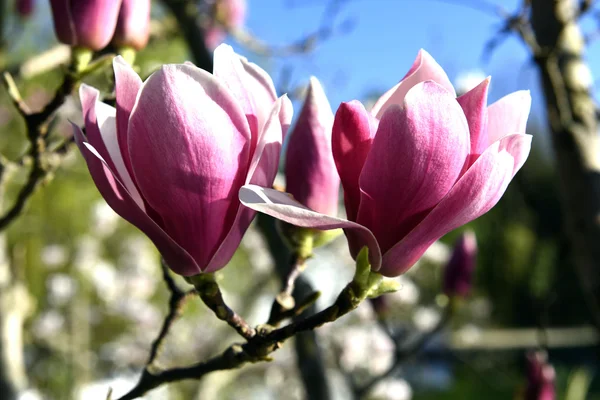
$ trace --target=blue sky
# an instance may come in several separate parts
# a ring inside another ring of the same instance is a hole
[[[420,48],[426,49],[444,68],[453,81],[459,73],[477,68],[492,76],[491,101],[515,90],[531,89],[534,103],[533,120],[542,118],[543,104],[535,66],[531,63],[528,51],[515,34],[503,42],[493,53],[489,62],[483,63],[482,55],[485,44],[497,31],[502,22],[498,16],[464,4],[482,4],[481,0],[346,0],[335,20],[339,26],[345,20],[352,21],[354,27],[350,32],[339,34],[322,43],[311,53],[287,59],[263,59],[248,53],[250,59],[259,63],[273,74],[275,81],[279,82],[282,66],[292,67],[292,80],[295,85],[306,82],[311,74],[317,76],[323,84],[334,110],[341,101],[364,98],[369,92],[387,90],[401,79],[412,63]],[[247,28],[257,37],[275,45],[289,44],[316,30],[321,23],[328,0],[248,0]],[[597,43],[592,43],[587,51],[592,73],[600,64]],[[496,4],[510,11],[515,10],[521,0],[489,0],[488,3]],[[588,32],[594,28],[591,19],[583,24]]]

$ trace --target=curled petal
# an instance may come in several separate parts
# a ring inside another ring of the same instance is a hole
[[[470,147],[468,125],[463,112],[453,96],[435,82],[427,81],[417,85],[406,95],[403,108],[395,105],[387,109],[383,116],[360,177],[361,198],[357,222],[369,228],[377,238],[384,253],[416,226],[428,211],[446,196],[457,180],[467,159]]]
[[[296,201],[288,194],[267,188],[262,188],[255,185],[244,185],[239,192],[239,199],[243,205],[291,224],[301,227],[318,229],[319,230],[328,230],[340,228],[355,233],[361,242],[362,246],[368,246],[371,265],[373,270],[379,270],[381,263],[381,253],[378,245],[372,233],[365,227],[350,221],[318,213],[309,209]]]
[[[530,150],[531,142],[531,135],[516,134],[507,136],[496,142],[486,150],[460,179],[444,199],[401,241],[384,254],[381,273],[387,276],[397,276],[409,269],[423,254],[432,243],[447,233],[479,217],[491,209],[499,200],[504,193],[511,180],[526,160]]]
[[[167,233],[192,255],[201,269],[206,267],[234,222],[239,205],[234,193],[244,184],[248,171],[249,160],[250,134],[246,119],[237,102],[226,88],[211,74],[189,65],[167,65],[155,73],[144,83],[130,118],[128,142],[132,165],[136,180],[144,198],[161,217]]]
[[[500,99],[488,107],[488,142],[490,145],[508,134],[524,134],[526,130],[526,126],[531,106],[531,96],[529,90],[522,90],[510,94]]]
[[[421,49],[409,71],[399,83],[379,98],[371,111],[379,120],[388,107],[395,104],[402,105],[405,96],[412,87],[421,82],[432,80],[440,85],[456,97],[455,90],[443,68],[437,63],[429,53]]]
[[[360,102],[355,100],[347,103],[342,103],[336,113],[333,126],[332,137],[332,152],[337,169],[344,191],[344,196],[347,218],[352,221],[356,221],[360,200],[359,177],[368,154],[378,126],[378,121],[368,113]]]
[[[167,234],[143,211],[133,199],[125,187],[111,170],[109,165],[96,149],[87,142],[79,127],[72,124],[76,143],[84,157],[93,180],[99,191],[111,208],[119,215],[142,231],[150,238],[173,271],[184,276],[190,276],[202,272],[192,257]]]

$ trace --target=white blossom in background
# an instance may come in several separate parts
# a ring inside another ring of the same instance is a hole
[[[56,273],[49,276],[46,282],[48,301],[55,306],[60,306],[64,305],[71,300],[77,291],[78,283],[69,275],[60,273]]]
[[[49,269],[55,269],[63,265],[67,262],[68,258],[68,251],[66,247],[58,244],[52,244],[54,245],[49,245],[42,248],[40,256],[41,258],[41,262]]]
[[[376,325],[363,326],[357,326],[338,328],[338,333],[334,338],[339,344],[341,351],[340,363],[345,371],[353,371],[357,369],[366,369],[370,375],[376,376],[385,372],[391,365],[393,361],[393,356],[395,348],[392,339]]]
[[[369,398],[380,400],[410,400],[413,396],[412,389],[408,383],[408,382],[402,379],[388,379],[380,382],[374,387]]]
[[[18,399],[19,400],[44,400],[43,396],[38,390],[34,389],[28,389],[19,394]]]
[[[478,342],[482,337],[482,333],[481,328],[473,324],[467,324],[461,328],[456,332],[456,336],[461,343],[466,344],[474,344]]]
[[[458,95],[464,94],[475,87],[485,79],[489,76],[485,74],[482,70],[478,69],[473,69],[460,72],[454,81],[454,86]]]
[[[92,207],[92,226],[94,230],[94,234],[102,238],[112,235],[116,230],[121,219],[104,200],[98,200]]]
[[[55,336],[60,333],[64,329],[65,323],[65,319],[64,315],[56,310],[51,310],[43,313],[38,316],[33,323],[32,329],[32,333],[37,337],[41,339],[49,339]]]
[[[441,319],[441,315],[439,311],[435,308],[431,307],[418,307],[415,311],[413,315],[413,322],[418,330],[425,332],[432,330],[438,323]]]

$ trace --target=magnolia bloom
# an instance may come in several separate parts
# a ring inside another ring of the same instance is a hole
[[[53,17],[55,32],[60,42],[68,45],[88,48],[95,51],[102,49],[108,44],[113,36],[117,22],[118,15],[121,5],[121,0],[50,0]]]
[[[454,250],[450,259],[446,265],[444,270],[443,281],[443,292],[449,297],[453,296],[466,297],[469,293],[471,289],[473,276],[476,263],[477,247],[477,243],[475,235],[472,231],[467,231],[460,236],[455,245]]]
[[[121,47],[125,46],[134,48],[136,50],[140,50],[144,48],[148,42],[150,31],[150,18],[151,0],[123,0],[119,14],[115,32],[113,39],[114,44]]]
[[[263,186],[272,186],[278,166],[282,137],[291,121],[292,107],[286,95],[277,99],[272,81],[265,71],[235,54],[231,47],[223,45],[216,49],[214,56],[214,73],[210,74],[190,64],[166,65],[149,77],[145,82],[118,56],[113,63],[116,87],[116,109],[100,102],[97,90],[83,85],[80,91],[87,137],[74,125],[76,141],[86,161],[94,182],[107,203],[121,216],[144,232],[154,243],[171,269],[180,275],[188,276],[220,269],[231,259],[254,215],[253,211],[239,205],[237,193],[242,185],[251,183]]]
[[[213,49],[223,42],[229,30],[237,28],[243,25],[246,15],[246,0],[215,0],[211,7],[204,31],[205,44],[208,48]]]
[[[16,10],[18,14],[22,17],[28,17],[33,13],[34,9],[34,0],[17,0],[16,3]]]
[[[336,216],[338,207],[338,195],[340,183],[331,149],[331,133],[333,122],[333,114],[326,96],[318,80],[312,76],[309,85],[304,104],[288,141],[285,166],[286,190],[300,203],[318,212]]]
[[[526,374],[527,380],[525,390],[524,400],[555,400],[555,371],[551,364],[548,363],[546,352],[532,352],[527,355],[527,369]]]
[[[255,186],[243,187],[239,198],[247,206],[298,226],[320,229],[344,228],[352,256],[356,257],[362,246],[369,246],[372,269],[386,276],[397,276],[409,269],[423,254],[427,248],[442,236],[487,212],[499,201],[511,180],[524,163],[530,151],[531,136],[524,133],[531,102],[529,91],[515,92],[487,107],[488,79],[458,98],[446,74],[429,54],[421,50],[411,69],[399,83],[379,99],[370,114],[358,100],[341,104],[335,116],[332,138],[333,154],[341,180],[348,221],[315,212],[295,202],[287,195]]]

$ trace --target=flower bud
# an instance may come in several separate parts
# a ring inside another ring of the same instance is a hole
[[[211,49],[216,48],[225,38],[228,30],[235,29],[243,25],[246,15],[246,0],[216,0],[211,8],[209,17],[205,27],[204,34],[206,46]]]
[[[340,180],[336,168],[331,149],[331,132],[333,121],[333,114],[326,96],[318,80],[312,76],[303,106],[295,126],[290,134],[287,150],[285,167],[286,183],[286,190],[300,203],[318,212],[333,216],[337,215]]]
[[[553,400],[556,398],[555,393],[555,387],[554,383],[555,379],[555,371],[551,364],[547,363],[547,353],[540,351],[536,352],[530,352],[527,356],[527,366],[526,373],[527,381],[525,391],[524,400]]]
[[[33,13],[34,9],[34,0],[17,0],[16,3],[16,10],[20,17],[24,18],[28,17]]]
[[[150,18],[151,0],[123,0],[119,14],[116,28],[113,39],[113,43],[118,47],[130,47],[138,51],[144,48],[148,42],[150,30]]]
[[[52,11],[55,31],[60,42],[68,45],[82,47],[96,51],[105,47],[110,41],[114,33],[122,0],[51,0],[50,2]]]
[[[471,231],[467,231],[460,236],[455,245],[453,253],[444,270],[443,283],[443,290],[446,295],[450,297],[456,296],[465,297],[469,294],[472,284],[473,275],[476,263],[477,245],[475,234]]]

